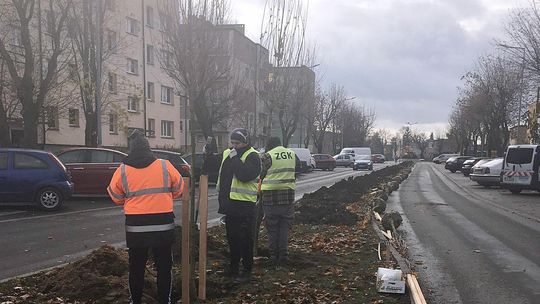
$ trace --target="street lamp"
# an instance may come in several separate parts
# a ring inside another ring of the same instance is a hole
[[[345,119],[343,115],[342,115],[341,136],[341,149],[345,148],[344,147],[344,127]],[[355,96],[351,96],[353,97],[346,98],[342,101],[344,102],[355,99],[357,97]]]
[[[520,75],[520,92],[519,99],[518,114],[517,135],[517,144],[521,144],[521,109],[522,105],[523,85],[524,78],[525,58],[525,53],[526,49],[523,47],[506,45],[506,44],[499,43],[498,46],[499,46],[506,49],[518,49],[522,51],[522,59]]]

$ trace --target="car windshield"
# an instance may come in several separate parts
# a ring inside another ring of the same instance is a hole
[[[369,160],[371,159],[369,155],[359,155],[361,156],[357,156],[357,160]]]
[[[533,148],[512,148],[508,150],[506,158],[506,162],[509,164],[527,164],[532,162],[532,158],[534,150]]]

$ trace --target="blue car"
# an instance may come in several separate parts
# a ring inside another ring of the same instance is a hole
[[[8,203],[31,202],[35,204],[42,209],[47,210],[56,210],[61,207],[64,200],[69,198],[73,192],[73,184],[68,172],[62,163],[51,153],[37,150],[19,149],[0,149],[0,202]]]

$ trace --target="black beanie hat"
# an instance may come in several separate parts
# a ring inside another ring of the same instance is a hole
[[[243,128],[236,128],[231,132],[230,139],[233,140],[237,140],[243,143],[249,143],[250,141],[249,134],[248,130],[247,130]]]
[[[150,151],[150,146],[148,141],[145,135],[139,130],[134,130],[131,134],[128,139],[129,153],[134,153],[146,152]]]

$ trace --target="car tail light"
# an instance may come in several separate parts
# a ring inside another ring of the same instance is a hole
[[[61,161],[53,154],[49,154],[49,155],[54,162],[60,167],[65,175],[66,180],[70,181],[71,183],[72,179],[71,175],[70,173]]]

